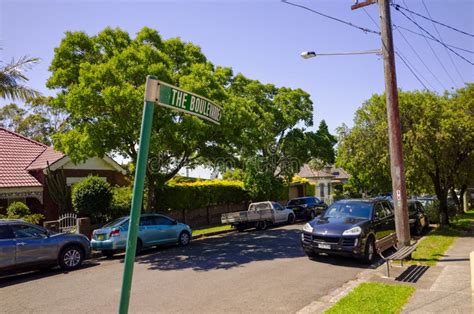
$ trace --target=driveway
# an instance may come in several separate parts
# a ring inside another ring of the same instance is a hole
[[[302,224],[269,229],[265,231],[253,231],[242,233],[235,233],[195,241],[187,247],[168,247],[150,250],[138,258],[135,266],[130,307],[130,313],[184,313],[220,313],[265,312],[293,313],[352,279],[366,267],[351,259],[334,257],[322,257],[316,261],[309,260],[302,251],[299,240]],[[117,313],[123,269],[123,254],[111,260],[102,259],[89,261],[83,269],[64,274],[58,269],[0,279],[1,311],[9,313],[46,312]]]

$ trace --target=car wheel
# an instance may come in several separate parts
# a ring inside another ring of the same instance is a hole
[[[314,210],[311,210],[309,216],[309,220],[313,220],[316,216],[316,214]]]
[[[422,222],[417,221],[415,227],[415,235],[419,236],[423,233],[423,229],[424,229],[422,224],[420,223]]]
[[[289,214],[287,223],[289,224],[293,224],[295,221],[295,216],[293,214]]]
[[[179,241],[178,241],[180,246],[187,246],[190,242],[190,240],[191,238],[189,233],[185,231],[183,231],[179,236]]]
[[[364,263],[369,264],[370,264],[374,261],[376,252],[375,245],[375,243],[372,237],[369,237],[366,242],[363,259],[362,259]]]
[[[266,230],[268,226],[267,222],[265,221],[260,221],[257,225],[257,230]]]
[[[109,259],[113,257],[116,252],[114,251],[116,250],[103,250],[102,253],[102,255]]]
[[[77,268],[81,266],[84,259],[84,254],[82,248],[76,245],[72,245],[65,247],[61,252],[59,258],[59,264],[62,270],[72,270]]]
[[[320,255],[316,253],[311,251],[305,251],[305,253],[309,259],[313,260],[317,258]]]
[[[143,244],[141,240],[142,239],[137,239],[136,247],[136,251],[135,255],[137,256],[140,255],[141,252],[143,248]]]

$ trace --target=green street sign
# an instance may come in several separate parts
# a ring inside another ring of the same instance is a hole
[[[143,115],[139,142],[138,157],[135,172],[135,177],[133,190],[126,249],[119,308],[119,314],[128,314],[135,257],[139,227],[139,223],[143,201],[144,185],[145,180],[153,120],[153,116],[154,108],[156,104],[200,117],[214,123],[218,124],[221,117],[221,107],[213,103],[209,100],[203,97],[157,80],[156,77],[148,76],[146,80]]]
[[[216,124],[219,124],[222,108],[204,97],[200,96],[188,91],[183,90],[179,88],[158,80],[152,80],[153,88],[157,88],[153,99],[144,99],[147,101],[155,101],[158,105],[191,114],[207,120]]]

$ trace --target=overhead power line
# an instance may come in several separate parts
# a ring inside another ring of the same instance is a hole
[[[371,33],[380,35],[380,32],[353,24],[353,23],[346,21],[340,19],[320,12],[300,4],[290,2],[286,0],[281,0],[283,3],[297,7],[304,9],[311,12],[327,18],[341,23],[360,30],[366,33]]]
[[[423,77],[416,69],[399,50],[398,48],[395,53],[413,75],[420,83],[425,89],[429,89],[426,86],[418,76],[415,72],[418,72],[419,76],[423,78],[434,91],[435,89],[426,78]],[[369,13],[365,8],[362,8],[365,13],[370,19],[377,28],[379,27],[379,26],[376,21]],[[429,69],[430,73],[432,73]]]
[[[455,69],[461,80],[461,83],[465,82],[458,68],[454,62],[452,57],[447,48],[445,46],[445,50],[451,62],[451,63]],[[440,40],[443,41],[443,39],[435,23],[433,21],[432,23],[434,28]],[[422,0],[423,5],[429,17],[431,18],[431,15],[426,5],[424,0]]]
[[[400,10],[401,9],[411,13],[422,18],[430,21],[439,25],[441,25],[452,30],[463,34],[469,36],[474,37],[474,35],[464,31],[451,26],[432,19],[431,17],[427,17],[411,10],[402,6],[401,6],[398,4],[391,4],[398,10]]]
[[[421,79],[419,78],[408,62],[404,57],[403,58],[401,54],[399,51],[395,51],[395,53],[403,62],[413,75],[423,87],[427,90],[429,90],[428,89]]]
[[[474,63],[467,59],[463,56],[458,53],[452,49],[444,43],[438,39],[425,29],[421,26],[415,21],[402,11],[397,8],[400,6],[396,5],[395,7],[398,12],[399,12],[406,18],[414,24],[421,30],[431,37],[436,41],[444,46],[449,50],[462,59],[468,63],[472,65],[474,65]]]
[[[393,23],[393,27],[396,29],[400,29],[405,31],[425,38],[438,43],[437,41],[432,38],[427,36],[423,34],[412,30],[405,27],[394,24]],[[463,51],[469,53],[474,54],[474,51],[472,50],[467,49],[444,43],[448,46],[455,49]]]

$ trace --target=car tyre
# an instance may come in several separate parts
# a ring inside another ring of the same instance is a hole
[[[374,262],[376,252],[374,239],[371,237],[369,237],[366,242],[364,253],[362,260],[365,264],[372,264],[373,260]]]
[[[291,225],[292,224],[295,222],[295,215],[291,214],[289,214],[287,223]]]
[[[79,268],[84,260],[84,254],[83,250],[80,246],[76,245],[69,245],[62,249],[59,256],[59,264],[62,270],[73,270]]]
[[[236,228],[238,232],[244,232],[245,231],[245,227],[241,226],[237,226]]]
[[[319,257],[319,254],[314,252],[309,251],[305,251],[305,253],[310,260],[314,260],[318,258],[316,257]]]
[[[137,239],[136,247],[136,251],[135,255],[137,256],[141,254],[143,248],[143,244],[141,240],[142,239]]]
[[[191,239],[191,237],[189,233],[185,231],[184,231],[180,233],[178,240],[179,246],[186,246],[190,243]]]
[[[259,230],[266,230],[268,226],[268,225],[267,221],[262,221],[258,222],[256,229]]]
[[[109,259],[111,259],[114,255],[117,252],[114,250],[103,250],[102,253],[102,255]]]
[[[422,235],[424,228],[421,223],[422,222],[417,221],[415,225],[415,235],[419,236]]]

